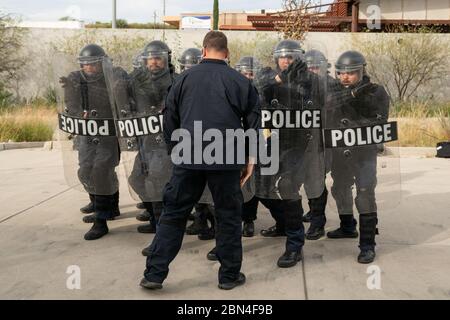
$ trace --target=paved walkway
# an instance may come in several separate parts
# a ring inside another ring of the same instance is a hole
[[[67,187],[62,170],[61,156],[58,150],[25,149],[0,151],[0,299],[7,299],[405,299],[450,299],[450,161],[443,159],[410,157],[401,159],[402,198],[398,207],[380,210],[380,232],[376,262],[371,266],[356,264],[357,240],[331,240],[307,241],[304,251],[304,262],[291,269],[278,269],[275,262],[283,250],[284,238],[266,239],[259,236],[244,239],[244,257],[243,270],[247,276],[247,284],[232,291],[222,291],[217,288],[217,263],[206,261],[205,254],[214,246],[212,241],[200,241],[194,236],[186,236],[180,253],[171,266],[171,271],[162,291],[148,292],[138,286],[146,262],[139,251],[151,241],[152,235],[137,234],[135,215],[138,211],[123,182],[121,188],[121,218],[110,223],[110,234],[97,241],[88,242],[81,239],[90,226],[81,222],[82,215],[77,209],[88,201],[85,194]],[[71,265],[79,266],[81,273],[81,290],[69,290],[66,285],[69,276],[66,272]],[[257,232],[273,223],[267,211],[261,207],[256,225]],[[327,230],[338,226],[337,215],[329,201]],[[397,177],[393,174],[389,192],[393,198],[399,198],[394,188]],[[370,285],[381,288],[371,290],[367,287],[368,277]]]

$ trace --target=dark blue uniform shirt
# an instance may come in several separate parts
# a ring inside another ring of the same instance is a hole
[[[186,129],[191,135],[193,152],[194,134],[194,121],[202,121],[202,131],[213,128],[220,130],[225,135],[225,129],[253,129],[258,130],[260,126],[260,106],[258,93],[251,81],[235,70],[229,67],[223,60],[209,59],[203,59],[200,64],[182,73],[175,81],[170,89],[165,102],[164,117],[164,137],[170,151],[178,142],[171,141],[172,132],[179,128]],[[194,155],[192,151],[191,156],[191,164],[184,163],[179,165],[184,168],[191,169],[222,170],[243,168],[242,164],[229,164],[223,163],[207,164],[202,160],[202,164],[194,164]],[[211,142],[205,142],[202,149]],[[229,152],[225,148],[222,152]]]

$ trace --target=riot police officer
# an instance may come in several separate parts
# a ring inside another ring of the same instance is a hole
[[[151,42],[147,45],[139,56],[141,60],[140,67],[135,61],[135,69],[130,75],[129,87],[130,95],[130,105],[136,114],[148,114],[152,113],[157,114],[161,112],[166,94],[175,77],[174,68],[171,62],[171,50],[163,41],[156,40]],[[161,213],[162,207],[162,201],[153,201],[152,197],[148,194],[149,186],[153,185],[156,193],[162,190],[167,178],[163,173],[166,171],[163,167],[171,166],[169,157],[161,157],[154,146],[158,143],[158,136],[146,136],[136,138],[138,151],[131,174],[128,180],[131,187],[138,194],[142,201],[146,210],[137,218],[142,221],[146,219],[150,222],[137,228],[138,232],[143,233],[155,233],[157,221]],[[159,171],[162,176],[157,176]],[[159,138],[162,142],[162,137]]]
[[[83,236],[87,240],[98,239],[109,232],[106,221],[112,219],[120,214],[118,207],[119,198],[118,179],[115,170],[119,163],[119,148],[117,136],[86,136],[76,135],[74,141],[74,147],[78,152],[78,176],[81,183],[90,196],[93,205],[94,215],[83,218],[84,222],[94,222],[93,227]],[[112,113],[103,71],[103,61],[107,57],[105,52],[99,45],[89,44],[81,50],[78,59],[81,70],[72,72],[66,77],[60,78],[64,91],[64,97],[65,111],[69,116],[80,117],[84,119],[112,119]],[[114,69],[118,73],[126,73],[121,69]]]
[[[179,60],[180,68],[181,72],[182,72],[191,68],[194,66],[199,64],[202,58],[202,51],[196,48],[187,48],[182,54]]]
[[[304,227],[302,221],[303,210],[299,193],[300,189],[303,183],[308,195],[316,197],[323,192],[323,170],[320,165],[322,161],[311,156],[319,156],[320,148],[320,135],[299,130],[281,129],[279,133],[280,155],[280,169],[278,174],[270,179],[262,176],[256,187],[256,193],[261,202],[273,212],[279,213],[273,216],[276,220],[276,225],[266,230],[261,231],[262,236],[278,236],[286,234],[286,250],[277,263],[279,267],[293,267],[301,258],[304,241]],[[276,45],[273,56],[276,66],[275,70],[265,70],[259,82],[263,99],[262,108],[273,109],[284,109],[303,110],[313,104],[320,104],[320,88],[312,83],[311,79],[308,75],[307,66],[303,59],[304,52],[299,43],[292,40],[283,40]],[[272,196],[275,189],[279,200]],[[317,167],[310,167],[307,163],[316,164]],[[272,139],[271,135],[268,140]]]
[[[305,237],[309,240],[315,240],[319,239],[325,235],[325,231],[326,217],[325,212],[328,195],[328,191],[324,184],[324,189],[320,197],[308,199],[309,211],[303,217],[303,221],[311,223]],[[326,88],[333,85],[334,79],[329,74],[328,70],[331,66],[322,51],[313,49],[306,52],[304,58],[308,68],[308,71],[322,77]],[[330,161],[331,160],[328,154],[324,154],[325,170],[323,180],[329,171]],[[323,140],[321,131],[320,133],[320,142]],[[326,94],[326,90],[323,90],[322,94]],[[314,177],[314,179],[318,179],[320,177]]]
[[[356,221],[353,216],[353,200],[359,213],[359,240],[360,253],[358,257],[358,263],[371,263],[375,257],[375,236],[377,232],[377,207],[375,197],[375,190],[377,183],[377,144],[351,148],[340,148],[332,149],[331,175],[333,179],[331,191],[336,203],[340,220],[340,228],[326,233],[329,238],[357,238]],[[347,51],[340,55],[335,64],[337,85],[332,91],[329,98],[330,108],[330,115],[326,118],[328,128],[347,128],[377,124],[386,122],[388,118],[389,106],[389,98],[383,86],[372,83],[370,78],[366,71],[366,61],[363,55],[356,51]],[[356,185],[356,198],[353,199],[352,185]]]

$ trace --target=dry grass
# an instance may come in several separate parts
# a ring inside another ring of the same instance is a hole
[[[392,106],[391,115],[392,120],[397,120],[399,125],[399,145],[406,147],[435,147],[438,141],[450,141],[450,104],[431,104],[430,102],[416,103],[418,102]]]
[[[438,141],[450,141],[450,118],[443,119],[439,118],[397,118],[399,134],[399,145],[405,147],[435,147]]]
[[[56,107],[42,105],[38,106],[32,106],[15,107],[5,108],[0,111],[0,142],[6,142],[11,141],[15,142],[32,141],[45,141],[52,140],[53,133],[57,123]]]
[[[426,104],[416,104],[409,106],[393,107],[391,120],[398,120],[399,128],[399,145],[411,147],[435,147],[437,142],[442,141],[450,141],[450,113],[448,105],[431,108]],[[43,104],[0,109],[0,142],[12,141],[16,142],[29,141],[45,141],[52,140],[53,134],[57,124],[56,107]]]

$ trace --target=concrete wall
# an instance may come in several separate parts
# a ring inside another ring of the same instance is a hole
[[[143,44],[155,39],[163,39],[163,30],[137,30],[131,29],[127,30],[95,29],[78,30],[58,29],[29,29],[29,33],[23,50],[28,62],[24,69],[22,78],[14,84],[16,93],[22,98],[28,98],[44,95],[46,89],[52,85],[50,82],[52,66],[60,64],[60,60],[55,54],[55,48],[63,43],[67,45],[80,43],[80,47],[87,42],[94,41],[103,45],[102,41],[105,42],[116,39],[126,39],[131,45],[127,48],[117,48],[117,43],[112,45],[119,54],[110,54],[115,61],[127,69],[131,68],[131,60],[143,46],[139,42]],[[328,57],[329,61],[333,64],[341,53],[352,48],[352,39],[358,39],[382,37],[397,37],[393,34],[337,33],[308,33],[305,45],[306,49],[314,48],[324,51]],[[165,39],[172,49],[175,62],[184,49],[201,45],[203,38],[207,31],[189,30],[165,30]],[[274,42],[281,37],[275,32],[227,31],[230,44],[238,42],[245,45],[246,42],[255,44],[255,41],[265,41],[270,40]],[[446,78],[437,86],[436,93],[441,96],[449,97],[450,80]],[[437,35],[441,41],[450,43],[450,34]],[[137,45],[133,40],[137,41],[139,47],[132,47]],[[81,48],[76,47],[74,53]],[[235,61],[240,57],[233,57]]]

